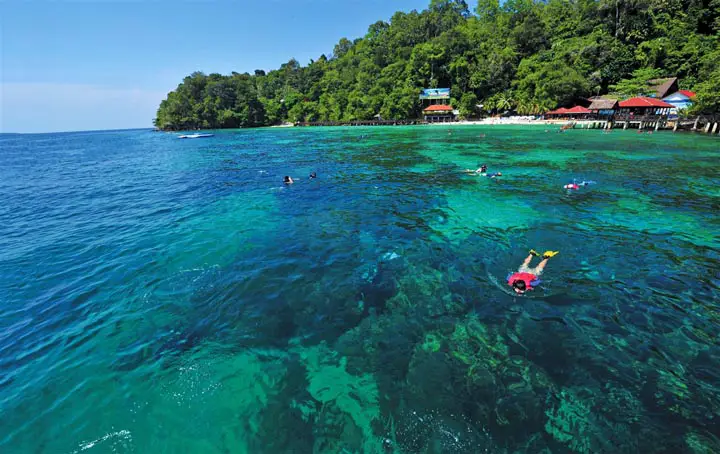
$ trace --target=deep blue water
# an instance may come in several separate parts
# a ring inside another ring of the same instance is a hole
[[[29,135],[0,135],[0,446],[0,452],[392,452],[396,453],[483,452],[720,452],[720,349],[718,344],[720,272],[720,174],[717,170],[720,143],[716,138],[689,134],[577,131],[562,134],[529,127],[392,127],[219,131],[212,139],[180,140],[174,135],[141,130]],[[561,251],[547,264],[542,287],[527,297],[515,297],[503,281],[532,249]],[[483,161],[504,175],[494,180],[463,174]],[[598,183],[570,194],[561,187],[573,178],[594,180]],[[284,174],[297,179],[291,187],[281,184]]]

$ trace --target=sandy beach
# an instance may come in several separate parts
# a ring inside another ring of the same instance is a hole
[[[555,120],[535,119],[528,117],[515,117],[501,118],[493,117],[480,120],[466,120],[454,122],[442,123],[430,123],[430,125],[437,126],[449,126],[484,125],[482,126],[491,125],[561,125],[566,124],[571,120]]]

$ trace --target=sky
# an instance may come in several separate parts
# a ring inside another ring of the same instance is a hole
[[[212,1],[91,0],[0,0],[0,133],[15,132],[22,133],[151,127],[159,102],[193,71],[227,74],[233,71],[251,73],[256,69],[272,70],[294,57],[304,65],[323,54],[329,55],[341,37],[353,38],[364,36],[369,25],[379,20],[389,20],[395,11],[424,10],[431,0],[219,0]]]

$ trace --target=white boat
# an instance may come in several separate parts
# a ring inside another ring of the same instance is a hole
[[[209,134],[193,133],[195,134],[180,135],[179,138],[182,139],[190,139],[203,138],[212,137],[215,135],[213,134]]]

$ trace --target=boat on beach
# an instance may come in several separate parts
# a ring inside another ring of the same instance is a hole
[[[205,138],[212,137],[215,135],[213,134],[207,134],[195,133],[193,134],[179,135],[178,138],[183,139],[188,139]]]

